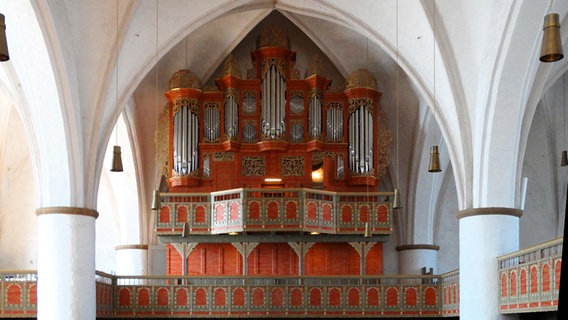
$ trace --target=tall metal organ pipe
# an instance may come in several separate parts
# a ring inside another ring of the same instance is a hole
[[[174,157],[173,170],[182,175],[186,175],[199,168],[198,140],[199,136],[199,123],[197,115],[190,111],[189,106],[184,106],[174,115],[174,135],[173,139],[174,151],[173,149]]]
[[[261,105],[262,119],[261,129],[264,136],[269,139],[275,139],[285,132],[285,99],[286,85],[284,77],[279,72],[275,65],[271,65],[269,69],[268,69],[262,82],[262,101]]]
[[[349,168],[351,173],[358,175],[368,173],[374,169],[373,136],[374,129],[373,126],[373,116],[367,106],[363,105],[351,113],[349,117]]]

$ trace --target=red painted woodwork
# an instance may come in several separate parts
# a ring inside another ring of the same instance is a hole
[[[510,280],[510,293],[513,297],[514,296],[517,294],[517,275],[516,271],[511,271]]]
[[[559,290],[560,286],[560,280],[561,264],[562,264],[561,260],[557,260],[555,263],[555,280],[556,278],[555,285],[555,289],[558,290]]]
[[[371,248],[366,257],[366,275],[383,275],[383,243],[377,243]]]
[[[163,206],[160,208],[159,221],[161,223],[169,223],[170,221],[170,211],[169,207]]]
[[[252,299],[252,305],[255,306],[263,306],[264,304],[264,293],[265,295],[264,289],[260,288],[256,288],[253,290]]]
[[[166,270],[166,274],[171,275],[182,275],[182,258],[178,251],[170,244],[168,244],[166,250],[166,264],[167,268]]]
[[[520,293],[523,294],[527,294],[527,273],[526,269],[522,269],[521,271],[520,282]]]
[[[150,297],[149,290],[146,288],[139,288],[137,294],[137,302],[138,306],[150,306]]]
[[[178,209],[177,214],[177,219],[176,221],[181,223],[186,222],[188,222],[188,211],[187,207],[183,206],[182,206]]]
[[[286,243],[261,243],[255,247],[249,256],[249,264],[248,275],[298,275],[298,257],[291,247]]]
[[[188,258],[188,275],[242,275],[242,270],[241,266],[242,259],[240,254],[233,245],[226,243],[222,244],[198,244],[191,253]]]
[[[507,295],[507,276],[504,272],[501,277],[501,297],[506,297]]]
[[[387,288],[386,291],[386,305],[389,306],[397,306],[399,302],[398,297],[398,289],[394,288]]]
[[[175,304],[177,307],[186,306],[188,303],[188,294],[187,289],[183,288],[176,289]]]
[[[322,303],[322,297],[321,290],[318,288],[311,288],[309,291],[309,305],[312,306],[320,306]]]
[[[244,306],[245,304],[245,294],[244,289],[240,288],[236,288],[233,292],[233,305],[236,306]]]
[[[226,297],[225,290],[220,288],[218,289],[216,289],[214,295],[214,305],[217,306],[225,306],[226,304]]]
[[[294,220],[297,219],[297,203],[293,201],[288,201],[286,204],[286,219],[290,220]]]
[[[533,294],[538,292],[538,271],[536,266],[531,266],[530,273],[530,292],[533,293]]]
[[[341,293],[338,288],[333,288],[329,291],[328,296],[328,300],[329,298],[328,305],[333,306],[339,306],[341,302]]]
[[[430,288],[426,288],[424,292],[424,305],[427,306],[435,306],[438,304],[437,301],[437,291],[435,288],[431,287]]]
[[[378,306],[379,304],[379,293],[378,289],[374,288],[370,288],[372,289],[368,289],[367,294],[367,305],[372,306]]]
[[[378,206],[377,211],[377,222],[382,223],[388,222],[389,215],[388,214],[388,206],[386,205],[381,205],[383,206]]]
[[[311,248],[306,255],[305,263],[306,275],[356,275],[360,274],[360,260],[359,255],[352,246],[346,243],[316,243]]]
[[[8,284],[6,290],[7,291],[6,298],[6,303],[10,305],[20,305],[22,302],[21,292],[21,288],[19,284]]]
[[[131,304],[131,293],[129,289],[125,288],[121,288],[119,291],[119,305],[122,306],[130,306]]]
[[[206,214],[205,207],[203,206],[198,206],[195,208],[194,217],[194,222],[197,223],[205,223],[206,221]]]
[[[160,306],[168,306],[169,304],[169,293],[168,289],[164,288],[161,288],[157,290],[157,305]]]
[[[273,306],[280,307],[284,305],[283,294],[283,290],[280,288],[273,288],[271,292],[271,305]]]
[[[418,301],[417,300],[417,291],[415,288],[411,287],[412,288],[407,288],[405,291],[405,305],[408,306],[416,306]]]
[[[301,289],[299,288],[294,288],[292,289],[291,290],[291,305],[294,306],[299,306],[303,305],[303,294]]]
[[[352,307],[356,307],[360,305],[360,293],[359,289],[355,288],[351,288],[348,292],[347,302],[348,306]]]
[[[543,264],[542,267],[542,292],[548,292],[551,290],[550,275],[550,269],[548,264]]]
[[[207,303],[207,294],[206,290],[202,288],[199,288],[194,291],[195,303],[195,305],[200,306],[205,306]]]

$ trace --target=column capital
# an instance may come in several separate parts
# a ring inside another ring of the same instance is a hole
[[[517,217],[521,217],[523,212],[521,209],[502,207],[486,207],[482,208],[475,208],[463,210],[458,212],[457,217],[459,219],[473,216],[490,215],[508,215]]]
[[[98,218],[99,214],[96,210],[91,209],[87,208],[76,207],[58,206],[52,207],[44,207],[36,209],[36,215],[38,216],[48,214],[59,214],[78,215],[89,216],[94,218]]]

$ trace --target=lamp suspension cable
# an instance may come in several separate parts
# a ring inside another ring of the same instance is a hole
[[[156,0],[155,3],[156,8],[155,9],[155,67],[155,112],[155,131],[157,135],[158,129],[158,73],[158,36],[159,32],[158,19],[158,8],[159,10],[158,0]],[[151,210],[160,210],[161,206],[161,198],[159,189],[155,189],[153,192],[152,203]],[[155,162],[156,170],[160,171],[159,167],[158,158],[158,142],[155,138]]]
[[[561,154],[561,167],[565,167],[568,166],[568,152],[566,149],[566,93],[565,76],[565,72],[563,75],[562,89],[563,95],[563,139],[564,149]]]
[[[119,92],[118,88],[119,68],[119,61],[118,47],[119,43],[118,39],[119,35],[119,14],[118,1],[116,1],[116,11],[115,9],[116,17],[116,25],[115,48],[115,103],[116,103],[115,107],[118,111],[119,107]],[[119,124],[120,112],[118,117],[114,128],[115,132],[115,144],[113,148],[113,156],[112,161],[111,172],[123,172],[123,167],[121,155],[121,148],[118,143],[118,138]]]
[[[398,24],[399,16],[398,12],[399,10],[399,1],[397,0],[396,3],[396,23],[395,27],[396,39],[395,37],[396,45],[396,52],[395,89],[396,93],[395,97],[396,119],[396,188],[394,188],[394,191],[392,207],[394,209],[401,209],[400,193],[399,188],[399,162],[399,121],[399,67],[399,28]]]
[[[433,109],[436,105],[436,15],[437,17],[436,8],[436,0],[433,0],[433,51],[432,49],[433,57]],[[429,163],[428,172],[435,173],[441,171],[440,161],[439,160],[439,150],[437,145],[431,146],[430,155],[430,159]]]

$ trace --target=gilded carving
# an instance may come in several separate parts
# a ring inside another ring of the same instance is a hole
[[[157,156],[158,167],[162,175],[169,179],[170,175],[168,168],[169,146],[169,129],[170,123],[169,118],[169,109],[167,104],[162,107],[161,113],[159,115],[156,131],[154,136],[154,140],[156,148]]]
[[[385,175],[390,161],[390,156],[392,140],[392,134],[390,130],[388,125],[388,121],[385,112],[381,109],[379,109],[378,116],[378,155],[377,153],[378,162],[377,166],[378,170],[378,176],[381,177]]]
[[[169,82],[169,90],[180,88],[187,88],[200,89],[202,88],[202,84],[198,77],[192,72],[189,70],[183,69],[174,73]]]
[[[257,38],[257,42],[256,45],[257,49],[265,47],[279,47],[283,48],[290,49],[290,43],[288,38],[284,32],[277,26],[272,23],[262,30],[260,34]]]
[[[264,75],[270,67],[272,65],[274,65],[282,76],[282,77],[286,78],[286,63],[284,60],[276,58],[272,58],[268,59],[265,59],[261,61],[261,74]]]
[[[266,172],[265,165],[265,158],[257,156],[248,156],[242,158],[242,176],[265,176]]]
[[[307,78],[313,75],[324,75],[325,71],[323,60],[321,56],[319,54],[315,53],[316,54],[313,54],[311,59],[307,67],[305,74],[305,78]]]
[[[234,152],[214,152],[213,155],[213,161],[234,161],[235,157],[234,156]]]
[[[187,106],[191,112],[196,113],[194,114],[199,114],[199,107],[197,99],[189,98],[179,98],[181,99],[176,99],[173,103],[173,115],[175,116],[179,110],[183,107]]]
[[[359,88],[369,88],[377,90],[377,82],[373,74],[367,70],[363,69],[358,69],[349,76],[346,80],[346,89]]]
[[[281,159],[281,176],[304,176],[305,172],[304,171],[304,157],[298,156],[282,156]]]
[[[365,108],[369,111],[371,115],[374,113],[373,103],[373,99],[369,97],[359,97],[361,98],[357,98],[349,99],[349,110],[348,108],[349,114],[350,114],[361,107]]]
[[[234,76],[238,78],[241,78],[241,70],[239,62],[231,53],[226,59],[224,63],[223,70],[223,75],[225,76],[230,75]]]

